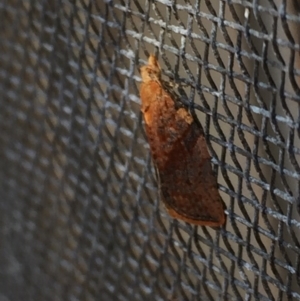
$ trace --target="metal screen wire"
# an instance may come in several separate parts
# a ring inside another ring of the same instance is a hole
[[[0,6],[0,132],[0,301],[31,300],[174,300],[300,300],[300,257],[299,142],[300,100],[299,33],[300,19],[298,1],[247,0],[147,0],[1,1]],[[208,227],[197,227],[171,218],[161,203],[140,110],[139,87],[141,81],[139,67],[145,63],[150,52],[157,54],[165,79],[182,84],[188,102],[193,103],[204,130],[214,169],[218,177],[219,191],[227,206],[227,223],[224,229],[216,231]]]

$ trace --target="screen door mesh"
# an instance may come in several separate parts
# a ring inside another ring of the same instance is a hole
[[[300,68],[299,64],[300,6],[297,0],[93,0],[9,0],[0,0],[0,197],[0,301],[31,300],[120,300],[124,301],[161,300],[300,300],[300,201],[299,197],[300,111]],[[182,100],[193,105],[204,130],[222,197],[227,206],[227,222],[224,230],[216,231],[208,227],[198,227],[170,218],[159,198],[156,180],[140,111],[139,86],[141,81],[139,67],[145,63],[150,52],[156,54],[162,67],[164,79],[183,86]]]

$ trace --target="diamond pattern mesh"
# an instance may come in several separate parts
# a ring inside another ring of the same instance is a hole
[[[298,1],[281,0],[179,0],[175,1],[155,0],[106,0],[2,1],[0,5],[1,41],[0,46],[0,275],[0,300],[131,300],[300,300],[300,208],[299,189],[300,171],[299,44],[300,9]],[[205,227],[195,227],[170,218],[159,200],[155,176],[142,123],[138,88],[140,83],[139,66],[145,62],[149,53],[156,53],[163,68],[164,78],[184,85],[185,101],[193,104],[204,129],[222,197],[227,205],[227,227],[218,232]]]

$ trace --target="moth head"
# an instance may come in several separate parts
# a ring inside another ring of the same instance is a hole
[[[155,56],[154,55],[150,55],[148,59],[148,64],[141,67],[140,70],[142,79],[144,83],[152,81],[160,81],[161,79],[161,69]]]

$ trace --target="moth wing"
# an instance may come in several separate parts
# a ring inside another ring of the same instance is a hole
[[[193,122],[185,133],[178,139],[168,157],[168,161],[164,169],[157,171],[161,195],[168,211],[171,216],[197,225],[221,226],[226,222],[224,212],[225,206],[223,201],[219,194],[216,177],[213,173],[211,163],[211,159],[206,146],[206,142],[201,129],[197,123]]]

